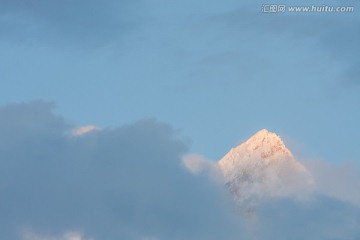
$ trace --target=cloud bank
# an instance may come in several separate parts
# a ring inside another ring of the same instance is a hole
[[[144,120],[122,127],[89,132],[79,137],[73,137],[70,133],[73,127],[62,118],[52,112],[52,105],[44,102],[34,102],[26,104],[11,104],[0,108],[0,134],[1,138],[0,165],[0,239],[89,239],[80,237],[74,238],[64,237],[67,232],[81,233],[94,239],[219,239],[227,236],[229,232],[221,197],[207,181],[199,181],[186,172],[181,164],[180,157],[187,151],[187,147],[177,136],[171,127],[153,120]]]
[[[0,238],[12,240],[79,240],[126,239],[142,240],[149,239],[230,239],[356,239],[360,237],[360,213],[359,208],[331,197],[320,195],[312,200],[304,203],[288,199],[265,199],[261,202],[256,217],[249,219],[244,219],[234,211],[233,204],[221,187],[200,175],[194,175],[188,172],[181,161],[182,156],[188,153],[188,147],[170,126],[152,119],[144,120],[117,128],[105,128],[75,137],[70,134],[75,127],[67,122],[64,118],[53,113],[53,104],[39,101],[30,103],[12,104],[0,107]],[[207,161],[200,158],[195,156],[201,162]],[[198,166],[191,166],[197,172]]]

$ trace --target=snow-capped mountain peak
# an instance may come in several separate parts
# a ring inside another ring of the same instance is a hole
[[[299,191],[307,188],[312,185],[313,181],[312,177],[302,164],[295,159],[293,155],[283,142],[279,136],[265,129],[258,132],[243,143],[229,151],[218,163],[219,168],[226,185],[238,202],[243,203],[248,202],[251,206],[258,199],[262,197],[276,197],[287,196],[300,193]]]
[[[270,132],[266,129],[262,129],[250,138],[244,143],[238,146],[237,148],[233,149],[233,151],[240,151],[245,147],[248,152],[256,152],[260,153],[261,157],[265,158],[276,155],[285,155],[291,157],[293,157],[292,156],[291,152],[287,149],[280,137],[274,133]]]
[[[250,161],[254,163],[259,161],[268,164],[276,162],[292,162],[296,165],[298,165],[292,154],[286,147],[280,137],[274,133],[270,132],[264,128],[258,132],[243,143],[236,147],[230,150],[219,162],[220,166],[224,172],[236,170],[237,169],[232,169],[237,165],[242,165]]]

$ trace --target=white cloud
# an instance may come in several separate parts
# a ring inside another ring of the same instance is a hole
[[[73,129],[71,133],[73,137],[74,136],[81,136],[88,133],[99,130],[101,129],[97,127],[92,125],[86,125],[88,126],[83,126]]]
[[[215,163],[208,160],[202,156],[198,154],[188,154],[190,155],[186,155],[182,158],[182,162],[187,169],[191,172],[195,174],[202,173],[200,172],[207,171],[215,167]]]
[[[92,238],[85,238],[83,234],[79,232],[74,231],[70,231],[66,232],[59,236],[42,235],[40,234],[35,233],[29,230],[25,230],[27,231],[23,231],[22,238],[24,240],[95,240]]]

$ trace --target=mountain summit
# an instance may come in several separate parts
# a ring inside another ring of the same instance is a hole
[[[279,136],[265,129],[259,131],[245,142],[229,152],[235,153],[239,153],[243,152],[246,147],[246,152],[250,154],[250,153],[255,154],[260,154],[261,159],[266,159],[272,156],[278,155],[277,156],[284,155],[282,156],[292,157],[292,153],[288,150]],[[225,161],[223,158],[220,163]],[[230,155],[232,154],[227,154]]]
[[[258,132],[243,143],[232,149],[218,162],[218,166],[222,175],[226,185],[238,203],[246,208],[246,211],[250,211],[261,197],[284,197],[301,195],[302,191],[308,189],[313,185],[313,180],[310,174],[301,163],[297,161],[278,135],[267,130],[263,129]]]

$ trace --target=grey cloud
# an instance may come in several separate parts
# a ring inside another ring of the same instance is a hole
[[[187,151],[188,147],[170,126],[150,119],[115,128],[106,128],[75,137],[70,134],[73,126],[52,112],[53,105],[41,101],[7,105],[0,108],[0,136],[1,141],[0,162],[0,238],[11,240],[55,239],[68,240],[73,236],[83,239],[138,239],[224,239],[228,240],[237,239],[355,239],[359,237],[360,215],[359,209],[333,199],[320,196],[309,202],[297,202],[290,199],[267,199],[262,202],[255,217],[251,219],[244,218],[236,212],[230,200],[221,188],[201,175],[195,176],[187,172],[181,162],[181,158]]]
[[[56,140],[58,137],[62,136],[63,132],[67,131],[70,127],[62,117],[53,114],[52,109],[56,106],[52,103],[39,101],[34,101],[30,103],[10,104],[9,105],[0,107],[0,135],[2,136],[0,139],[0,147],[2,151],[11,150],[17,147],[20,142],[32,141],[40,138]],[[33,144],[36,142],[30,142]]]
[[[260,207],[257,222],[254,223],[253,229],[258,235],[258,239],[328,239],[358,239],[360,235],[360,213],[359,208],[352,206],[331,198],[319,195],[309,202],[297,202],[286,199],[275,201],[264,201]]]
[[[229,218],[223,213],[219,196],[206,181],[196,180],[182,168],[179,157],[187,151],[187,146],[176,137],[173,129],[168,125],[159,123],[154,120],[144,120],[126,126],[89,133],[79,137],[73,137],[66,133],[71,129],[63,120],[51,112],[51,105],[41,102],[35,102],[28,104],[13,104],[2,107],[0,112],[1,126],[1,133],[2,150],[0,156],[0,238],[5,239],[16,239],[23,229],[30,229],[35,233],[39,232],[45,235],[58,235],[65,231],[80,230],[96,239],[139,239],[143,236],[154,236],[164,239],[217,239],[228,235],[230,231],[226,231]],[[9,145],[8,139],[15,139]]]

